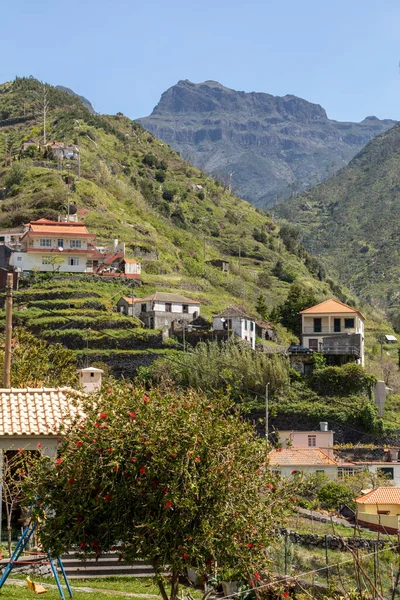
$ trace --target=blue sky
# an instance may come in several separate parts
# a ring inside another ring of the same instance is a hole
[[[358,121],[369,115],[400,120],[400,2],[396,0],[201,0],[154,0],[144,3],[137,0],[14,0],[1,3],[0,82],[29,74],[50,83],[68,86],[91,100],[97,111],[107,113],[120,111],[133,118],[149,114],[165,90],[182,78],[197,82],[212,79],[238,90],[267,92],[276,95],[294,94],[322,105],[332,119]]]

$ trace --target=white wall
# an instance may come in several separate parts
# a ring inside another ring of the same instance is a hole
[[[29,248],[41,248],[44,252],[48,248],[58,248],[58,240],[63,240],[63,247],[66,249],[72,249],[71,241],[81,241],[81,247],[76,249],[86,250],[88,246],[88,242],[87,238],[82,238],[79,236],[74,237],[73,235],[65,238],[65,234],[60,234],[58,237],[45,235],[39,237],[33,237],[29,238],[27,235],[28,245]],[[42,247],[40,244],[40,239],[50,239],[51,243],[51,247]]]
[[[336,465],[309,465],[299,466],[294,465],[288,466],[275,467],[280,470],[281,474],[286,477],[294,475],[293,471],[294,471],[308,475],[315,474],[318,472],[322,472],[329,478],[327,479],[333,480],[337,478],[338,470]]]
[[[64,262],[57,266],[53,269],[53,266],[48,264],[42,264],[42,258],[45,257],[54,256],[54,253],[43,251],[43,254],[39,253],[15,252],[12,253],[10,259],[10,265],[18,268],[24,271],[30,271],[35,268],[42,272],[52,272],[55,270],[61,272],[72,272],[81,273],[85,272],[87,264],[87,259],[86,255],[77,255],[76,258],[79,258],[79,265],[68,265],[68,258],[74,256],[69,254],[68,255],[63,255]]]
[[[140,274],[141,272],[141,264],[139,263],[125,263],[125,274]]]
[[[255,349],[255,322],[249,319],[245,319],[241,317],[233,317],[229,319],[231,322],[231,330],[239,337],[243,340],[247,340],[251,345],[252,349]],[[223,322],[221,317],[213,317],[213,330],[218,331],[224,330],[225,328],[226,318]],[[251,323],[253,329],[251,331]]]

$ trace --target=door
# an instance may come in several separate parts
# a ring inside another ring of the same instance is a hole
[[[335,332],[339,333],[341,330],[341,319],[339,318],[334,318],[334,332]]]

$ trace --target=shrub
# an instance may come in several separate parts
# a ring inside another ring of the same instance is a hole
[[[159,183],[163,183],[165,181],[166,177],[165,171],[159,170],[155,172],[155,178]]]
[[[360,365],[353,363],[349,363],[340,367],[328,367],[314,371],[309,380],[310,387],[316,392],[321,395],[331,395],[346,396],[364,394],[371,396],[373,384],[376,382],[376,377],[370,374]]]
[[[354,499],[352,493],[345,485],[331,481],[322,486],[317,493],[317,497],[323,508],[336,510],[340,508],[341,505],[346,504],[354,506]]]

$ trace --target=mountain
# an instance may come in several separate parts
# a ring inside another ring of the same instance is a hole
[[[396,121],[368,117],[360,123],[340,122],[330,120],[322,107],[292,95],[278,97],[263,93],[249,93],[232,90],[212,80],[197,84],[187,80],[179,82],[165,92],[150,116],[137,119],[145,128],[180,152],[182,156],[204,171],[214,175],[232,187],[242,197],[257,206],[266,208],[298,191],[303,190],[327,178],[342,167],[375,136],[393,126]]]
[[[77,203],[79,217],[96,234],[100,245],[111,245],[115,237],[126,243],[128,256],[139,258],[143,265],[144,292],[149,293],[158,289],[196,295],[203,303],[202,313],[207,317],[231,304],[242,305],[245,310],[253,312],[258,295],[262,294],[271,308],[286,297],[291,282],[296,281],[312,287],[321,299],[341,293],[332,282],[327,281],[319,263],[299,246],[289,250],[285,246],[279,227],[263,212],[231,194],[218,183],[190,165],[168,146],[143,129],[141,125],[121,115],[105,116],[90,113],[77,98],[52,87],[48,86],[47,139],[78,145],[80,150],[80,179],[77,161],[68,160],[68,169],[32,146],[24,153],[19,150],[23,140],[40,137],[43,128],[37,104],[40,99],[41,84],[33,79],[21,78],[0,86],[0,144],[3,148],[0,166],[0,190],[4,190],[0,208],[0,227],[13,227],[41,217],[57,219],[60,214],[65,214],[68,200]],[[225,259],[230,262],[230,274],[223,273],[204,260]]]
[[[96,112],[93,107],[90,101],[83,96],[79,95],[69,88],[63,86],[57,85],[56,88],[62,92],[63,92],[79,99],[87,110],[92,114],[96,114]]]
[[[303,235],[303,242],[310,251],[322,258],[328,269],[336,273],[356,294],[367,302],[389,310],[396,318],[400,313],[400,294],[399,290],[400,266],[400,125],[396,125],[370,142],[350,163],[333,177],[304,194],[286,201],[275,209],[277,215],[290,221]]]

